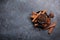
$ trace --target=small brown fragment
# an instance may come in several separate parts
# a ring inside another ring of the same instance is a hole
[[[51,23],[51,18],[55,17],[54,16],[54,15],[55,14],[51,13],[48,15],[47,16],[46,10],[40,10],[42,11],[35,12],[33,11],[31,16],[32,20],[32,22],[35,28],[40,28],[46,30],[48,30],[48,34],[51,34],[52,33],[54,28],[55,28],[56,24],[55,22],[53,23]]]

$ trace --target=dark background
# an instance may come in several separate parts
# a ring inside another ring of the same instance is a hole
[[[60,40],[60,0],[0,0],[0,40]],[[34,29],[34,28],[29,18],[31,14],[32,11],[36,11],[34,12],[41,10],[43,10],[46,9],[48,14],[50,13],[50,11],[54,12],[55,17],[54,18],[52,21],[52,22],[55,21],[57,22],[57,24],[52,34],[50,35],[49,36],[47,31],[43,31],[42,29],[42,31],[38,31],[38,29]]]

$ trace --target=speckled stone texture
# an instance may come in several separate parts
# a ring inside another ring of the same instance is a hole
[[[60,0],[0,0],[0,40],[60,40]],[[52,11],[52,13],[53,11],[55,16],[53,20],[52,18],[52,22],[56,21],[57,23],[57,24],[52,34],[50,35],[48,35],[48,32],[44,30],[38,31],[38,29],[35,29],[33,26],[29,17],[30,17],[32,11],[36,11],[34,12],[41,10],[43,10],[46,9],[48,14]]]

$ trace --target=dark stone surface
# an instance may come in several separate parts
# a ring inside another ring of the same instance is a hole
[[[0,40],[60,40],[60,0],[0,0]],[[32,11],[36,11],[35,12],[40,10],[44,10],[44,9],[48,10],[47,13],[49,14],[50,11],[54,12],[55,16],[55,18],[51,21],[56,21],[57,23],[56,27],[51,35],[48,35],[48,32],[43,30],[42,31],[38,31],[38,29],[34,29],[34,28],[29,18]]]

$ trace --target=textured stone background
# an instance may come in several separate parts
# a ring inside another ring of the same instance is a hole
[[[59,25],[60,21],[60,0],[0,0],[0,40],[60,40],[60,23]],[[44,10],[45,9],[49,11],[47,13],[51,12],[50,11],[54,12],[55,16],[55,18],[51,21],[56,21],[57,23],[56,27],[51,35],[46,34],[49,33],[47,31],[43,31],[42,29],[42,31],[38,31],[38,29],[34,29],[34,28],[29,18],[29,16],[30,16],[32,11],[36,11],[35,12],[40,10]]]

